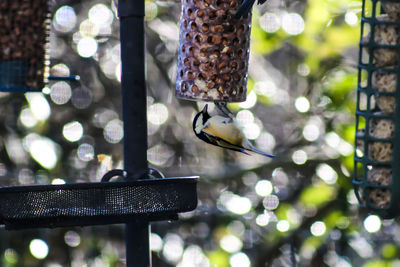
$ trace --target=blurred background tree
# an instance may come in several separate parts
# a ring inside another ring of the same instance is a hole
[[[248,137],[261,149],[278,154],[277,159],[271,161],[259,156],[248,156],[210,146],[198,140],[191,131],[192,118],[204,104],[174,98],[180,1],[146,0],[146,52],[148,99],[149,164],[163,171],[166,176],[200,175],[198,208],[192,212],[180,215],[180,221],[152,223],[151,240],[153,266],[241,266],[329,266],[399,266],[400,227],[395,220],[382,220],[359,209],[351,184],[353,160],[355,93],[357,81],[357,64],[361,0],[270,0],[253,11],[247,102],[230,104]],[[0,185],[16,185],[98,181],[108,168],[121,167],[123,128],[121,115],[119,26],[114,1],[72,1],[52,0],[54,10],[51,25],[50,44],[51,70],[54,75],[79,74],[80,82],[51,82],[43,94],[0,93]],[[1,230],[0,248],[1,266],[44,266],[49,267],[72,266],[124,266],[125,251],[123,227],[119,225],[106,226],[10,231]]]

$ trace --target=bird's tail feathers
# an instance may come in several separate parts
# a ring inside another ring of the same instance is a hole
[[[247,150],[252,151],[256,153],[270,158],[274,158],[275,156],[275,155],[267,153],[256,148],[252,146],[251,147],[251,148]]]
[[[240,152],[242,153],[250,156],[250,154],[246,152],[246,150],[245,149],[241,149]]]

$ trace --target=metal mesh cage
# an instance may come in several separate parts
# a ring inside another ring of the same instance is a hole
[[[48,72],[48,60],[46,60],[46,53],[48,45],[47,39],[50,25],[49,11],[47,0],[2,0],[0,3],[0,91],[22,92],[31,91],[41,91],[45,84],[45,73]]]
[[[181,178],[148,179],[123,182],[78,183],[59,185],[46,185],[7,187],[0,188],[0,223],[5,224],[8,229],[14,229],[40,227],[81,226],[88,225],[120,223],[126,222],[143,217],[149,220],[167,219],[179,212],[192,211],[197,205],[196,181],[198,177],[185,177]]]
[[[399,41],[400,31],[400,7],[399,2],[372,0],[363,0],[361,24],[361,35],[359,55],[356,118],[356,133],[355,162],[353,183],[356,195],[361,205],[385,218],[390,218],[399,214],[400,181],[398,179],[400,165],[395,163],[400,161],[400,153],[396,153],[400,148],[400,117],[395,115],[399,113],[399,82],[398,84],[400,45]]]

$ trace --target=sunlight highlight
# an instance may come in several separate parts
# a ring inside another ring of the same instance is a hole
[[[248,198],[233,194],[232,192],[226,191],[221,194],[219,200],[220,198],[221,203],[231,212],[236,214],[241,215],[248,213],[251,209],[252,205],[251,201]]]
[[[86,58],[88,58],[92,56],[97,52],[98,46],[97,42],[91,37],[84,37],[78,41],[77,47],[77,51],[80,56]]]
[[[30,243],[29,247],[31,255],[37,259],[43,259],[47,257],[49,250],[48,246],[46,242],[40,239],[33,239]]]
[[[271,182],[267,180],[261,180],[257,182],[255,186],[255,190],[258,195],[263,197],[267,196],[271,194],[273,190],[273,186]]]
[[[280,232],[286,232],[290,229],[290,225],[288,221],[286,220],[280,220],[276,225],[276,229]]]
[[[169,116],[168,109],[165,104],[160,103],[156,103],[149,106],[147,116],[149,122],[155,125],[161,125],[165,123],[168,119]]]
[[[103,133],[104,137],[106,141],[113,144],[117,143],[121,141],[124,135],[123,128],[123,123],[121,120],[117,119],[112,119],[114,120],[111,120],[105,125]]]
[[[33,159],[37,162],[43,167],[47,169],[53,169],[56,165],[58,161],[58,154],[59,148],[57,144],[52,140],[48,138],[32,133],[24,138],[24,146],[29,152]]]
[[[47,100],[42,94],[36,93],[26,93],[25,96],[29,104],[32,113],[37,120],[43,121],[48,119],[51,113],[50,105],[49,104]]]
[[[246,124],[246,125],[243,130],[243,131],[245,135],[249,140],[253,140],[257,139],[260,135],[261,134],[261,130],[259,126],[255,123],[249,123],[251,124]]]
[[[221,248],[230,253],[233,253],[238,251],[242,248],[243,244],[241,240],[237,236],[229,234],[222,237],[219,243],[221,247]]]
[[[60,105],[67,103],[71,98],[72,96],[72,91],[70,85],[66,82],[62,81],[54,83],[51,87],[50,96],[50,97],[55,104]]]
[[[169,235],[168,233],[164,239],[164,244],[162,252],[163,256],[170,262],[173,263],[177,263],[181,258],[184,250],[183,247],[184,244],[183,241],[179,235],[170,233]]]
[[[101,3],[100,3],[91,7],[88,13],[88,17],[91,22],[98,25],[110,25],[113,21],[113,16],[114,18],[112,11],[105,5]]]
[[[61,6],[55,13],[53,23],[54,28],[58,31],[64,33],[70,32],[75,27],[77,20],[77,18],[74,9],[70,6]]]
[[[273,210],[277,208],[279,204],[279,198],[275,195],[269,195],[264,198],[263,203],[264,208],[268,210]]]
[[[251,91],[247,96],[246,101],[240,103],[239,106],[240,107],[245,109],[249,109],[253,107],[254,107],[257,102],[257,96],[254,91]]]
[[[308,159],[308,157],[307,153],[303,150],[296,150],[292,155],[292,160],[295,164],[300,165],[302,165],[306,163]]]
[[[19,117],[20,122],[27,128],[31,128],[35,126],[38,122],[38,121],[29,108],[26,108],[22,110]]]
[[[242,252],[239,252],[234,254],[230,257],[229,262],[231,266],[232,267],[250,267],[251,265],[250,259],[249,258],[246,254]]]
[[[318,139],[320,135],[320,131],[318,126],[310,123],[305,126],[302,133],[303,133],[304,138],[308,141],[312,142],[317,140]]]
[[[81,144],[80,144],[77,150],[77,155],[80,160],[85,161],[87,162],[92,160],[94,158],[94,154],[95,154],[94,148],[91,144],[85,143]]]
[[[64,180],[60,178],[56,178],[52,180],[51,183],[51,184],[56,185],[64,184],[66,183],[65,180]]]
[[[77,121],[73,121],[68,123],[63,126],[63,134],[64,138],[70,142],[74,142],[78,141],[82,138],[84,131],[83,127],[81,123]]]
[[[265,226],[267,226],[269,224],[270,216],[269,216],[266,214],[261,214],[256,217],[256,224],[262,227]]]
[[[326,231],[326,227],[324,222],[320,221],[317,221],[313,223],[310,228],[311,234],[315,236],[322,236]]]
[[[270,33],[274,33],[279,30],[281,26],[281,22],[280,18],[277,14],[269,12],[264,13],[259,19],[259,24],[260,26],[265,32]]]
[[[157,252],[161,251],[161,250],[163,246],[163,241],[161,237],[157,234],[155,233],[151,233],[150,238],[150,247],[151,251],[153,251]]]
[[[317,166],[316,172],[317,176],[321,178],[325,183],[329,184],[333,184],[337,182],[338,177],[337,173],[332,167],[325,163],[322,163]]]
[[[65,243],[70,247],[77,247],[79,246],[81,242],[81,238],[79,234],[77,232],[70,230],[65,233],[64,238]]]
[[[304,113],[308,112],[310,108],[310,104],[309,100],[305,97],[301,96],[303,97],[298,97],[295,101],[295,107],[299,113]]]
[[[363,225],[366,230],[371,233],[375,233],[379,231],[381,229],[381,225],[382,223],[380,218],[376,215],[370,215],[364,220]]]
[[[303,18],[297,13],[288,13],[282,16],[282,29],[286,32],[291,35],[296,35],[300,34],[304,31],[305,25]]]
[[[344,19],[347,24],[351,26],[356,26],[358,23],[358,18],[355,12],[351,11],[347,11],[345,15],[345,19]]]

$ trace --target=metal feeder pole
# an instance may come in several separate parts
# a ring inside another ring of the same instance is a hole
[[[144,59],[144,23],[145,7],[144,0],[118,0],[118,12],[120,23],[121,58],[122,70],[121,77],[122,99],[122,103],[124,127],[124,169],[133,175],[147,173],[148,168],[147,159],[147,133],[146,100],[145,68]],[[151,265],[151,256],[149,248],[149,230],[150,226],[148,221],[139,219],[126,225],[126,257],[127,267],[131,267],[135,266],[144,267]]]

